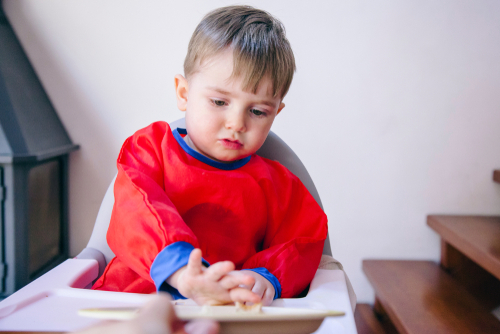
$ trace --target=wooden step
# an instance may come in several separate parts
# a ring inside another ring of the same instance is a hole
[[[444,242],[452,246],[500,280],[500,217],[486,216],[458,216],[430,215],[427,219],[427,224],[439,234]]]
[[[500,183],[500,170],[494,170],[493,175],[493,180],[498,183]]]
[[[483,305],[491,311],[500,305],[500,285],[499,272],[500,262],[498,249],[500,238],[500,217],[468,216],[428,216],[428,224],[441,235],[441,266],[474,296]]]
[[[389,317],[396,328],[401,333],[472,333],[500,333],[500,322],[466,290],[437,264],[431,261],[372,260],[363,260],[363,269],[375,291],[376,301]]]
[[[358,303],[355,310],[354,316],[357,330],[358,334],[397,334],[396,330],[390,322],[386,321],[377,317],[371,305],[368,304]]]

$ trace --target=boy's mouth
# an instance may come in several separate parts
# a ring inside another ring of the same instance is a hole
[[[219,140],[223,146],[224,147],[228,149],[238,149],[242,147],[243,145],[240,141],[236,140],[224,139],[220,139],[222,140]]]

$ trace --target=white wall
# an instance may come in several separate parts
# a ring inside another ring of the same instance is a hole
[[[500,2],[467,0],[300,1],[246,1],[269,11],[281,19],[285,25],[297,59],[298,71],[286,100],[286,107],[272,128],[283,137],[303,160],[316,183],[328,216],[333,253],[345,266],[360,300],[372,301],[372,289],[361,271],[361,259],[369,258],[439,259],[439,238],[426,225],[426,215],[431,213],[478,214],[500,214],[500,186],[492,182],[492,170],[500,167]],[[171,121],[182,117],[174,102],[173,75],[182,72],[182,64],[190,35],[203,15],[212,8],[234,3],[230,1],[125,1],[5,0],[4,8],[71,137],[82,148],[71,156],[70,189],[70,232],[71,252],[74,256],[86,245],[102,197],[115,172],[115,160],[123,140],[137,129],[157,120]]]

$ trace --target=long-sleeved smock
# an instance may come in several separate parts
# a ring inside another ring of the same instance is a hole
[[[205,265],[227,260],[232,261],[237,270],[248,269],[256,271],[271,281],[276,291],[275,297],[294,297],[304,290],[312,280],[319,264],[327,231],[327,220],[326,215],[298,178],[278,162],[254,155],[231,163],[223,163],[212,160],[191,149],[182,138],[186,132],[182,129],[171,130],[166,122],[156,122],[130,136],[122,146],[117,162],[118,172],[114,187],[115,201],[106,240],[115,255],[106,268],[104,273],[94,285],[92,289],[141,293],[149,293],[160,290],[167,290],[175,296],[179,294],[164,281],[187,262],[191,249],[201,248]]]

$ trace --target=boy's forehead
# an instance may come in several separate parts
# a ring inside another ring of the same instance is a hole
[[[234,65],[232,52],[221,52],[221,53],[204,60],[198,64],[198,68],[193,73],[193,77],[198,77],[203,88],[221,92],[228,95],[237,91],[256,95],[265,96],[271,99],[277,99],[273,95],[273,88],[272,81],[269,75],[265,75],[259,82],[256,91],[254,92],[251,87],[244,87],[244,73],[234,73]]]
[[[215,91],[221,93],[225,95],[234,95],[238,93],[242,93],[255,96],[264,97],[271,100],[280,99],[273,96],[273,89],[271,80],[267,77],[262,78],[259,83],[255,92],[251,87],[244,87],[243,79],[244,79],[242,75],[234,77],[230,75],[223,78],[217,78],[221,80],[207,80],[204,82],[202,84],[205,89]],[[203,77],[209,79],[210,75],[206,76]]]
[[[213,55],[202,57],[199,61],[194,71],[192,72],[191,77],[198,76],[201,80],[201,85],[212,88],[218,88],[227,92],[233,91],[237,91],[265,96],[267,96],[274,99],[273,81],[271,79],[268,75],[264,75],[258,82],[257,88],[255,92],[252,91],[252,87],[243,87],[245,76],[249,73],[245,73],[245,69],[239,69],[239,71],[234,71],[234,66],[233,49],[229,47],[220,51]]]

